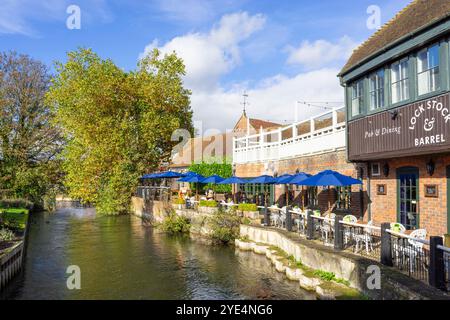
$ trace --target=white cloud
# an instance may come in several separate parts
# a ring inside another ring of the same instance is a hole
[[[336,76],[339,70],[331,67],[318,70],[302,73],[292,77],[281,75],[274,76],[269,79],[264,79],[254,88],[248,91],[250,104],[247,108],[247,113],[250,117],[277,122],[284,120],[291,122],[295,120],[295,101],[344,101],[344,92]],[[192,99],[192,104],[194,111],[194,118],[203,122],[203,128],[232,129],[242,112],[242,93],[245,88],[238,85],[234,88],[229,90],[218,88],[211,92],[193,92]],[[298,120],[306,119],[316,114],[325,112],[324,109],[299,105]],[[342,106],[336,104],[334,106]]]
[[[286,48],[289,55],[287,62],[289,64],[298,64],[308,69],[321,68],[319,67],[327,66],[331,63],[341,62],[348,58],[357,44],[349,36],[345,36],[334,42],[330,42],[326,40],[318,40],[311,42],[307,40],[302,42],[298,48],[290,47]]]
[[[265,17],[259,14],[251,16],[245,12],[232,14],[223,16],[219,23],[212,28],[208,33],[192,33],[174,38],[168,42],[160,46],[158,40],[155,40],[146,47],[140,58],[157,46],[164,53],[170,53],[174,51],[182,58],[186,66],[187,75],[185,79],[186,86],[194,90],[210,90],[215,88],[218,84],[221,76],[228,73],[241,62],[240,49],[239,45],[264,26],[265,22]]]
[[[256,36],[256,32],[265,27],[266,19],[263,15],[255,15],[251,16],[243,12],[223,16],[219,23],[212,27],[210,31],[203,33],[191,33],[176,37],[165,43],[161,44],[156,39],[146,47],[140,58],[156,47],[164,53],[176,52],[184,61],[187,73],[185,80],[186,86],[192,90],[191,104],[194,111],[194,120],[202,122],[203,131],[209,128],[219,129],[223,131],[232,129],[242,112],[242,95],[244,90],[248,91],[250,104],[246,109],[250,117],[278,122],[285,120],[292,122],[295,116],[295,102],[299,100],[306,101],[344,101],[343,90],[340,86],[337,76],[339,69],[335,67],[324,67],[320,65],[313,70],[309,70],[290,76],[283,74],[278,74],[264,79],[258,80],[251,87],[247,81],[230,83],[227,90],[221,83],[222,76],[228,75],[243,62],[240,54],[257,36],[260,42],[264,39],[264,35],[269,34],[271,30],[265,30]],[[299,108],[298,120],[305,119],[324,111],[324,109],[304,106]],[[326,59],[329,63],[342,58],[343,54],[339,53],[327,53]],[[351,39],[343,38],[336,44],[330,44],[335,52],[334,46],[350,46]],[[317,44],[313,43],[313,47],[321,47],[322,41]],[[318,56],[324,53],[315,51]]]

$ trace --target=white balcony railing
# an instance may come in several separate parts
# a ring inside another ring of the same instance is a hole
[[[345,109],[341,108],[326,112],[308,120],[296,123],[273,131],[265,132],[261,129],[260,133],[233,139],[233,163],[245,163],[280,160],[303,156],[318,154],[337,150],[345,148]]]

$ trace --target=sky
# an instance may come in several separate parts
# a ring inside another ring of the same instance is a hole
[[[399,11],[408,4],[410,0],[318,0],[314,1],[292,0],[150,0],[146,1],[132,0],[0,0],[0,51],[12,50],[29,55],[45,63],[52,70],[55,61],[65,62],[67,53],[80,47],[90,47],[103,58],[110,58],[120,67],[126,70],[134,70],[141,57],[154,48],[158,48],[164,53],[176,52],[183,60],[186,66],[185,86],[192,91],[191,102],[199,134],[210,134],[232,129],[242,113],[244,90],[248,95],[247,114],[251,117],[282,123],[292,123],[295,119],[302,120],[327,111],[322,106],[343,106],[344,94],[337,75],[354,49],[376,31],[376,26],[387,22]],[[71,5],[77,5],[80,13],[79,19],[73,20],[74,12]],[[67,28],[68,19],[71,26],[74,21],[80,21],[79,28]],[[309,106],[298,102],[309,102]]]

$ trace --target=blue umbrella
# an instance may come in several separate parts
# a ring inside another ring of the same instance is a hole
[[[217,184],[244,184],[248,182],[248,180],[234,176],[231,177],[226,179],[225,179]]]
[[[257,184],[275,184],[277,179],[271,176],[266,175],[262,175],[262,176],[252,179],[248,181],[247,182],[247,183],[252,184],[252,183]]]
[[[308,186],[348,186],[358,184],[362,184],[361,180],[355,179],[349,176],[343,175],[335,171],[329,170],[325,170],[309,178],[304,180],[297,184]]]
[[[291,181],[294,177],[294,175],[288,174],[284,174],[284,175],[277,177],[276,180],[275,184],[290,184],[290,179]]]
[[[178,180],[178,182],[196,183],[198,187],[198,183],[203,183],[203,181],[205,178],[205,177],[199,174],[196,173],[189,176],[187,176]],[[198,198],[198,188],[196,188],[196,198]]]
[[[305,172],[300,172],[292,177],[292,179],[287,183],[292,184],[299,185],[299,183],[303,182],[305,180],[310,177],[312,176],[309,174],[303,173]]]
[[[213,175],[206,178],[202,181],[202,183],[206,183],[217,184],[221,183],[225,179],[217,175]]]
[[[181,173],[180,173],[172,171],[167,171],[159,174],[158,173],[156,178],[164,179],[165,178],[179,178],[185,176]]]

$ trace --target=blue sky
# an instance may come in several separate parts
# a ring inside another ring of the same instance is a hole
[[[185,61],[188,73],[185,80],[186,86],[193,90],[192,101],[195,120],[203,122],[199,127],[221,130],[231,129],[240,115],[243,90],[248,90],[250,105],[247,110],[250,116],[273,121],[294,121],[295,101],[343,101],[343,92],[336,75],[353,49],[375,31],[367,28],[366,22],[369,17],[366,9],[371,5],[379,6],[381,15],[381,23],[385,23],[408,4],[409,0],[297,1],[253,0],[234,1],[230,0],[202,1],[186,0],[152,0],[148,1],[128,0],[84,0],[80,1],[50,0],[33,1],[29,0],[0,0],[0,50],[13,50],[30,55],[51,66],[55,60],[64,61],[67,52],[81,46],[89,47],[105,58],[110,58],[118,65],[127,70],[135,68],[138,58],[156,46],[164,52],[176,51]],[[72,4],[79,5],[81,12],[81,30],[70,30],[66,27],[67,7]],[[299,107],[299,118],[303,119],[324,111],[319,108]]]

